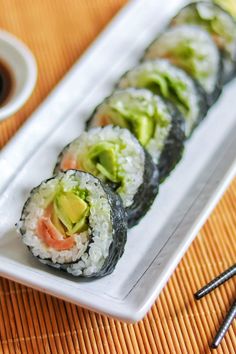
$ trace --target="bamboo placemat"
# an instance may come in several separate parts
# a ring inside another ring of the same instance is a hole
[[[134,325],[125,324],[91,312],[5,279],[0,278],[0,353],[128,353],[210,353],[208,346],[236,293],[236,287],[233,279],[199,302],[193,300],[193,293],[212,278],[235,262],[236,254],[236,179],[235,179],[189,249],[149,313],[143,320]],[[68,0],[46,1],[8,0],[1,2],[0,26],[16,35],[26,42],[36,56],[39,70],[39,77],[36,90],[22,110],[10,119],[0,124],[0,148],[8,141],[27,118],[118,10],[125,4],[126,0]],[[236,353],[235,321],[216,353],[231,354]]]

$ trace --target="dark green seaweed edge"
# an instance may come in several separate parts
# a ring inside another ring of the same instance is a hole
[[[223,49],[221,49],[216,45],[220,52],[222,59],[222,66],[223,64],[222,73],[222,80],[223,84],[226,84],[236,77],[236,58],[235,60],[231,60],[228,56],[227,51]],[[202,3],[206,3],[206,1],[199,1],[195,2],[192,2],[188,4],[182,8],[180,10],[172,19],[169,24],[170,27],[172,27],[172,23],[175,19],[185,8],[192,7],[196,7],[197,4]],[[215,3],[211,2],[208,3],[217,8],[229,16],[236,27],[236,22],[232,15],[224,9],[219,5]],[[225,70],[224,60],[229,60],[232,64],[232,71],[227,74]],[[196,24],[193,24],[202,28],[206,31],[206,29],[200,25]],[[211,35],[210,31],[208,33]],[[236,42],[236,37],[235,40]]]
[[[221,94],[224,83],[223,82],[223,63],[222,54],[219,50],[214,41],[212,39],[212,42],[215,47],[216,48],[219,55],[217,76],[215,88],[211,94],[207,93],[199,81],[187,72],[181,67],[180,68],[186,72],[192,79],[198,82],[205,94],[207,101],[208,107],[210,107],[214,104]],[[140,61],[141,63],[152,60],[149,58],[146,58],[146,55],[149,50],[150,47],[171,27],[167,26],[166,26],[164,30],[160,32],[158,36],[153,39],[153,40],[145,50],[143,55]],[[198,27],[202,29],[200,26],[193,25],[189,25],[189,26],[193,26],[197,29]],[[153,60],[157,59],[161,59],[163,57],[157,57],[152,59]],[[167,60],[169,59],[163,58]],[[208,33],[207,31],[204,32]]]
[[[220,51],[222,56],[223,67],[222,80],[224,85],[225,85],[231,81],[236,77],[236,61],[231,61],[234,65],[229,73],[226,73],[226,72],[224,68],[225,67],[224,62],[225,61],[229,60],[227,53],[225,50],[222,50]]]
[[[197,80],[192,77],[187,73],[186,73],[190,78],[193,82],[194,85],[196,89],[198,100],[199,110],[199,114],[194,126],[190,134],[187,138],[188,139],[191,137],[194,131],[205,118],[207,114],[210,107],[209,107],[207,95],[205,91],[202,87]]]
[[[112,233],[113,239],[109,249],[108,257],[106,259],[102,267],[99,271],[88,276],[83,274],[73,277],[88,278],[99,278],[107,275],[111,273],[114,269],[118,261],[122,255],[124,251],[125,244],[127,239],[127,216],[120,197],[112,191],[109,187],[105,185],[98,179],[94,176],[88,173],[82,171],[76,170],[70,170],[61,173],[65,174],[69,171],[73,171],[77,174],[88,174],[98,181],[96,182],[101,185],[107,196],[107,198],[111,208],[111,221],[113,229]],[[36,187],[31,190],[29,198],[26,201],[23,207],[21,216],[20,221],[23,225],[19,229],[23,239],[23,237],[27,230],[24,227],[24,221],[26,216],[27,216],[26,211],[29,203],[30,203],[32,195],[39,190],[42,184],[47,182],[53,179],[58,176],[54,176],[43,181]],[[80,259],[74,262],[63,264],[58,263],[54,263],[49,259],[44,259],[38,256],[34,258],[36,258],[42,263],[52,267],[53,268],[58,270],[62,270],[73,276],[73,274],[67,272],[67,268],[72,265],[78,263]],[[89,244],[92,242],[93,236],[92,236]],[[27,247],[31,252],[31,247],[27,246]]]
[[[69,143],[62,149],[57,158],[56,164],[53,170],[53,175],[55,175],[60,172],[63,172],[59,167],[64,154],[69,148],[72,143],[76,140],[77,140],[77,138],[75,139]]]
[[[168,135],[166,139],[164,149],[163,149],[158,163],[159,175],[159,180],[162,184],[164,181],[175,167],[182,157],[184,149],[186,137],[185,136],[185,124],[184,119],[182,115],[177,108],[170,103],[171,102],[166,102],[169,108],[171,117],[172,117],[172,122],[170,130]]]
[[[143,148],[145,154],[145,158],[143,179],[142,183],[139,188],[134,197],[133,203],[130,207],[126,208],[127,216],[128,214],[128,227],[130,228],[137,224],[141,218],[143,218],[150,208],[158,192],[159,188],[159,175],[157,166],[154,163],[150,154]]]

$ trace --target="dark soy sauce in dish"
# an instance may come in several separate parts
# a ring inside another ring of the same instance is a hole
[[[13,86],[13,78],[10,70],[7,64],[0,59],[0,108],[4,105],[6,104],[9,99],[12,92]]]

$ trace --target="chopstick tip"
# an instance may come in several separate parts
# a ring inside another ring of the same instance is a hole
[[[213,349],[217,349],[218,345],[218,343],[217,345],[214,341],[212,344],[211,342],[210,348]]]
[[[200,295],[199,297],[199,292],[195,292],[197,293],[194,293],[194,297],[197,301],[198,300],[202,297]]]

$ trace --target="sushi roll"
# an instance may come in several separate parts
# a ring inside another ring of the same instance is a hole
[[[183,70],[173,65],[167,59],[158,59],[153,61],[148,61],[143,63],[126,73],[121,79],[118,85],[119,88],[124,89],[129,87],[142,88],[146,88],[150,90],[154,93],[159,94],[174,103],[182,114],[185,120],[185,134],[187,138],[190,136],[194,129],[201,121],[205,117],[208,108],[205,94],[200,85],[195,81]]]
[[[236,70],[236,22],[230,14],[226,12],[219,6],[210,2],[202,1],[198,1],[200,2],[190,4],[183,8],[174,18],[171,23],[171,27],[172,26],[180,25],[185,23],[188,24],[194,24],[200,26],[210,33],[212,38],[220,50],[222,55],[223,63],[223,77],[224,83],[228,82],[235,76]]]
[[[24,205],[21,218],[18,227],[23,242],[40,262],[65,271],[75,276],[90,277],[102,277],[112,272],[123,253],[127,234],[126,215],[120,197],[95,177],[88,173],[72,170],[68,170],[43,182],[31,191],[30,196]]]
[[[168,29],[157,38],[150,46],[147,50],[143,60],[151,60],[159,58],[166,58],[173,64],[183,69],[191,76],[198,81],[206,92],[209,106],[213,104],[220,95],[222,88],[222,63],[220,53],[218,49],[209,34],[200,27],[192,25],[181,25]]]
[[[183,117],[179,112],[171,103],[167,102],[158,96],[145,89],[126,89],[116,91],[101,104],[96,108],[94,113],[87,124],[88,128],[99,126],[104,126],[110,124],[116,125],[130,130],[151,155],[154,162],[158,167],[160,178],[160,183],[164,180],[175,166],[182,156],[184,146],[185,136],[184,130],[185,130]]]
[[[135,137],[131,134],[129,130],[109,125],[102,128],[100,127],[92,129],[88,132],[83,132],[80,136],[67,146],[64,149],[59,156],[57,164],[54,172],[63,171],[70,169],[79,169],[94,175],[105,183],[109,184],[112,189],[120,195],[128,217],[128,226],[131,227],[138,223],[141,218],[146,214],[158,192],[158,171],[149,154],[143,148]]]

